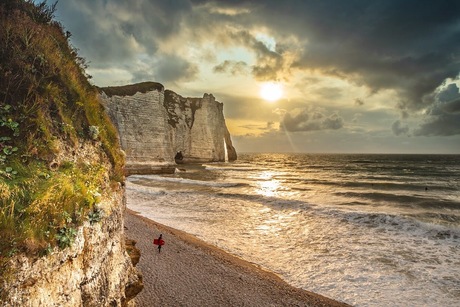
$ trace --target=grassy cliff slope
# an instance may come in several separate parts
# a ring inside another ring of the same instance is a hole
[[[77,227],[87,220],[98,222],[101,213],[97,205],[100,198],[108,194],[123,178],[124,158],[118,144],[118,136],[97,98],[97,90],[88,82],[84,62],[69,43],[70,33],[65,31],[59,23],[53,20],[54,6],[23,0],[1,0],[0,5],[0,272],[5,272],[5,265],[10,257],[18,253],[38,256],[46,254],[57,246],[64,248],[71,245]]]

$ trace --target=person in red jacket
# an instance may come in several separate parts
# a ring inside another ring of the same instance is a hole
[[[162,234],[160,234],[160,235],[157,240],[156,238],[154,241],[155,246],[156,245],[158,245],[158,249],[159,253],[161,253],[161,249],[162,245],[164,245],[165,242],[164,241],[162,238]]]

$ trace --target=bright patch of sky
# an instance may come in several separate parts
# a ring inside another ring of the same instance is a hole
[[[276,40],[272,37],[265,33],[259,33],[256,33],[255,38],[259,41],[263,43],[269,50],[275,52],[276,50]]]
[[[251,52],[247,49],[243,47],[232,47],[230,48],[226,48],[219,50],[218,49],[217,58],[217,62],[219,63],[230,60],[231,61],[242,61],[250,65],[254,64],[256,60],[253,53]]]

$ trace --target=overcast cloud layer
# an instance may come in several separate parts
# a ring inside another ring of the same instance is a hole
[[[261,138],[277,133],[281,136],[289,132],[292,139],[304,140],[306,134],[313,140],[315,131],[347,135],[368,134],[386,132],[394,152],[399,140],[422,139],[429,146],[426,136],[438,145],[442,137],[445,143],[460,141],[460,94],[459,90],[460,56],[460,1],[388,0],[259,1],[113,0],[68,0],[59,2],[57,16],[72,34],[72,42],[90,63],[90,71],[97,85],[124,84],[151,80],[161,82],[168,88],[173,88],[182,94],[180,89],[192,84],[203,84],[202,92],[214,92],[217,99],[225,103],[227,119],[235,121],[251,118],[251,111],[266,122],[251,133],[247,125],[248,139]],[[260,106],[237,90],[224,92],[223,86],[215,89],[211,81],[222,77],[231,78],[233,83],[248,77],[258,81],[277,81],[296,86],[306,97],[292,99],[279,106],[279,111],[256,111]],[[381,127],[372,129],[380,120],[371,120],[380,111]],[[350,97],[357,90],[366,91],[365,95]],[[460,152],[460,145],[454,146],[448,152]],[[229,51],[244,50],[240,57]],[[236,139],[245,145],[244,134]],[[310,147],[300,146],[302,151]],[[257,129],[266,133],[256,133]]]

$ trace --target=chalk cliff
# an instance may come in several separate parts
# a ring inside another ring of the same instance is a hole
[[[223,104],[215,100],[214,96],[210,94],[204,94],[203,98],[185,98],[169,90],[165,90],[161,84],[153,82],[145,82],[127,86],[102,88],[100,97],[119,132],[121,145],[126,153],[126,167],[128,173],[145,173],[164,172],[171,168],[176,152],[181,151],[184,163],[193,162],[212,162],[236,160],[237,154],[232,144],[230,135],[225,123],[223,112]]]

